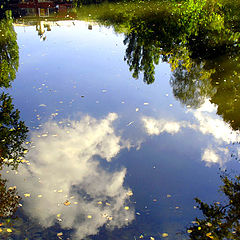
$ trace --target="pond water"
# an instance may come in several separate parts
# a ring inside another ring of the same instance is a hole
[[[84,21],[80,18],[70,19],[66,15],[64,19],[52,18],[40,19],[36,17],[16,19],[9,28],[16,40],[18,54],[16,72],[8,88],[2,84],[1,92],[10,96],[15,109],[19,110],[20,118],[29,131],[19,140],[24,149],[12,146],[11,154],[5,157],[1,148],[2,160],[10,165],[2,164],[1,178],[6,179],[1,188],[14,189],[21,198],[15,207],[11,201],[6,211],[17,210],[12,217],[2,213],[1,234],[3,239],[175,239],[187,239],[186,229],[197,216],[201,216],[201,212],[196,208],[195,196],[207,202],[221,202],[225,197],[218,192],[221,183],[220,174],[222,170],[228,169],[235,173],[240,168],[237,159],[239,139],[237,120],[239,116],[237,106],[228,104],[238,102],[238,73],[239,53],[224,51],[220,56],[213,52],[214,58],[206,57],[206,62],[196,60],[195,66],[191,61],[191,70],[186,69],[181,72],[181,66],[174,66],[174,61],[170,57],[167,61],[163,58],[170,55],[166,50],[156,44],[156,39],[144,39],[137,28],[129,33],[117,30],[114,24],[100,24],[96,21]],[[153,48],[162,56],[153,62],[154,70],[149,70],[150,63],[146,60]],[[17,161],[19,165],[13,169],[12,163],[17,155],[17,150],[23,153]],[[173,52],[174,57],[183,50],[179,49]],[[8,140],[17,141],[9,133]],[[205,75],[200,70],[205,63]],[[142,50],[142,56],[133,55]],[[138,81],[133,71],[138,71]],[[133,51],[133,42],[138,43]],[[181,56],[188,56],[186,50]],[[162,44],[169,43],[164,39]],[[4,113],[0,117],[4,120]]]

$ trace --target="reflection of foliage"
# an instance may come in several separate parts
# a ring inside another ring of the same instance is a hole
[[[217,104],[218,108],[217,109],[217,113],[223,117],[223,119],[231,125],[233,129],[238,130],[240,129],[239,108],[240,110],[240,66],[239,51],[236,55],[232,54],[224,57],[224,61],[216,67],[217,71],[213,76],[214,81],[213,84],[217,86],[217,90],[216,94],[212,95],[211,102]]]
[[[227,198],[226,204],[216,203],[208,205],[210,204],[205,203],[198,199],[195,200],[199,204],[199,208],[202,212],[204,216],[204,219],[200,219],[196,218],[195,224],[188,229],[188,233],[190,233],[190,239],[196,240],[199,239],[239,239],[240,233],[240,197],[240,176],[236,176],[235,179],[229,179],[228,177],[224,176],[222,180],[224,184],[221,188],[221,190]]]
[[[154,72],[155,67],[154,64],[158,64],[159,60],[159,54],[160,48],[156,46],[150,42],[146,39],[141,38],[138,34],[139,29],[136,30],[138,31],[133,31],[125,37],[124,44],[128,44],[127,47],[126,52],[125,59],[130,67],[130,71],[133,71],[133,75],[134,79],[139,77],[139,73],[143,71],[144,75],[144,76],[143,80],[148,84],[153,83],[155,79],[154,75],[155,71]]]
[[[14,110],[14,106],[13,106],[11,97],[9,95],[2,93],[0,96],[0,159],[1,159],[0,163],[4,162],[9,165],[16,167],[18,162],[17,160],[24,155],[25,148],[22,145],[26,139],[28,130],[23,121],[19,121],[19,110]]]
[[[223,1],[211,0],[188,0],[184,1],[171,1],[167,4],[163,4],[158,1],[142,2],[126,2],[119,4],[105,3],[94,6],[81,7],[79,10],[79,15],[89,16],[94,20],[108,26],[113,26],[116,32],[121,32],[125,33],[125,38],[124,43],[126,46],[125,60],[128,64],[134,78],[138,78],[141,73],[143,74],[143,80],[148,84],[153,83],[155,79],[155,65],[161,60],[169,63],[172,71],[171,84],[175,97],[182,103],[194,107],[198,107],[204,102],[205,98],[209,98],[211,102],[218,106],[218,114],[235,129],[240,129],[240,121],[238,115],[238,110],[240,106],[240,98],[238,93],[240,89],[239,82],[240,69],[239,60],[240,47],[239,10],[240,4],[236,0],[233,5],[231,0]],[[223,56],[228,65],[221,60]]]
[[[6,180],[0,179],[0,217],[6,218],[7,217],[12,216],[15,212],[17,210],[20,199],[16,192],[16,188],[14,187],[9,187],[7,190],[6,184]]]
[[[206,71],[202,71],[202,66],[197,64],[192,66],[191,71],[187,71],[185,68],[180,65],[179,66],[174,72],[172,77],[171,78],[171,86],[173,87],[173,91],[174,95],[182,104],[190,106],[193,108],[196,108],[203,104],[206,98],[211,95],[213,94],[214,90],[212,87],[210,80],[209,80],[211,75],[214,70]]]
[[[16,39],[17,39],[12,23],[13,23],[10,11],[6,11],[6,18],[1,20],[0,23],[0,30],[1,34],[0,35],[0,87],[4,86],[5,87],[9,87],[10,85],[10,81],[14,81],[16,74],[17,69],[18,71],[19,61],[19,54],[18,47]]]
[[[128,46],[126,50],[125,59],[130,67],[130,71],[133,71],[133,77],[138,78],[140,73],[143,72],[143,80],[148,84],[154,83],[155,77],[155,65],[159,63],[160,57],[164,62],[168,57],[163,53],[168,53],[172,48],[178,41],[177,35],[177,25],[175,21],[164,12],[156,16],[152,15],[148,15],[143,19],[133,19],[130,23],[130,28],[129,33],[125,36],[124,44]],[[163,54],[161,57],[161,53]]]

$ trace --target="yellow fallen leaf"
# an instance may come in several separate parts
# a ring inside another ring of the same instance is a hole
[[[129,210],[129,207],[127,206],[124,207],[125,210]]]
[[[150,237],[151,240],[155,240],[155,238],[154,237]]]
[[[187,230],[187,233],[192,233],[192,230]]]
[[[168,237],[168,233],[164,233],[163,232],[162,237]]]
[[[0,230],[1,233],[3,231],[1,227]]]
[[[56,234],[58,235],[56,236],[60,237],[64,234],[61,232]]]
[[[41,198],[42,196],[43,195],[39,194],[38,197]]]
[[[170,198],[172,196],[169,194],[167,194],[167,198]]]
[[[11,233],[13,231],[9,228],[7,228],[7,232]]]
[[[102,201],[99,201],[98,204],[102,204]]]
[[[206,225],[210,227],[213,225],[209,222],[207,222]]]
[[[64,191],[61,189],[57,191],[60,193]]]
[[[139,238],[141,239],[145,236],[142,235],[140,235]]]
[[[106,202],[106,205],[108,206],[112,205],[110,203]]]
[[[60,218],[61,214],[57,214],[57,218]]]
[[[29,193],[25,193],[24,196],[26,197],[30,197],[30,194]]]
[[[64,203],[65,206],[69,206],[71,204],[67,199]]]
[[[198,230],[201,230],[201,227],[198,227]]]
[[[88,215],[87,218],[90,219],[93,217],[90,215]]]
[[[75,205],[79,203],[78,202],[74,202]]]
[[[131,190],[127,192],[128,197],[129,196],[132,196],[133,194],[133,192]]]

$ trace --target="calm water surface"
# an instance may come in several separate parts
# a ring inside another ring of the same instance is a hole
[[[15,186],[21,198],[20,205],[10,225],[13,233],[5,233],[4,238],[10,239],[164,239],[185,239],[184,234],[186,228],[196,216],[202,216],[195,206],[194,196],[206,201],[219,201],[224,197],[217,192],[220,184],[219,169],[238,169],[238,163],[230,156],[239,150],[231,143],[240,141],[238,133],[216,113],[218,108],[206,97],[197,109],[182,104],[174,96],[170,81],[173,74],[169,63],[160,61],[155,67],[155,82],[150,85],[143,82],[141,73],[138,80],[134,79],[127,63],[124,59],[126,48],[124,41],[126,35],[114,32],[113,28],[77,20],[47,21],[51,31],[46,30],[44,19],[41,23],[45,32],[39,35],[35,24],[14,24],[19,50],[19,67],[11,87],[6,90],[13,99],[14,107],[19,109],[21,118],[29,129],[28,137],[25,144],[28,149],[24,162],[15,170],[4,166],[1,176],[8,181],[7,186]]]

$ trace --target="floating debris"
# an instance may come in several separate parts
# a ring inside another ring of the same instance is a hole
[[[65,206],[68,206],[72,203],[70,201],[66,200],[64,203]]]

